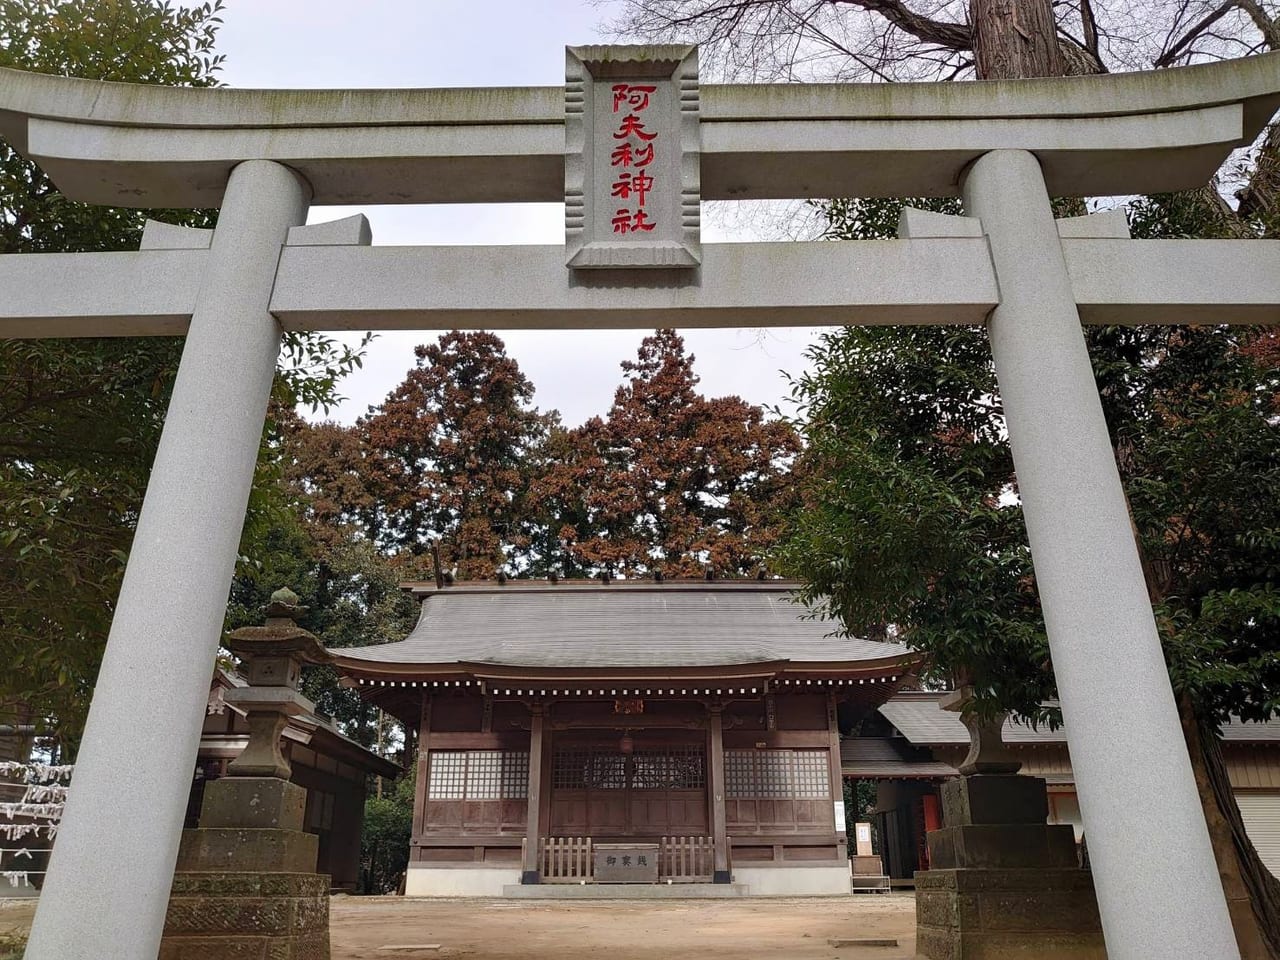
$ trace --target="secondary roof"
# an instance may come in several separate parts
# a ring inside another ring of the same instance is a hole
[[[912,744],[920,746],[949,745],[967,745],[970,737],[958,714],[942,709],[939,703],[943,693],[909,691],[900,693],[879,708],[880,713]],[[1007,719],[1002,730],[1003,741],[1010,744],[1036,744],[1067,743],[1067,730],[1061,726],[1052,730],[1045,726],[1035,728]],[[1280,742],[1280,720],[1262,723],[1244,722],[1237,719],[1222,726],[1223,741],[1240,742]]]

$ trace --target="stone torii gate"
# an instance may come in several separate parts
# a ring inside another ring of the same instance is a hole
[[[1280,54],[1148,74],[985,83],[702,87],[692,48],[570,48],[566,88],[304,91],[172,90],[0,71],[0,133],[77,201],[143,207],[222,207],[212,233],[150,223],[137,253],[0,256],[0,337],[186,335],[186,344],[98,680],[75,777],[26,955],[31,960],[153,960],[158,949],[200,725],[282,330],[986,323],[990,335],[1070,744],[1109,957],[1239,957],[1190,768],[1080,324],[1280,323],[1280,243],[1261,241],[1131,241],[1121,213],[1054,221],[1049,197],[1141,194],[1202,186],[1234,147],[1251,142],[1280,105]],[[963,195],[966,217],[907,212],[898,241],[700,245],[699,199]],[[304,227],[309,205],[343,204],[566,201],[565,247],[372,247],[364,217]],[[178,611],[151,602],[160,593],[184,598]]]

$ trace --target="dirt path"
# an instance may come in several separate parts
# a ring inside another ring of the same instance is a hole
[[[914,957],[914,897],[896,894],[856,898],[766,899],[723,901],[603,901],[557,902],[486,900],[408,900],[397,898],[338,898],[331,903],[333,960],[372,960],[482,957],[488,960],[659,960],[688,956],[700,960],[752,960],[769,957],[790,960],[897,960]],[[900,947],[831,947],[828,938],[898,938]],[[440,944],[440,950],[386,950],[388,946]]]
[[[24,898],[10,899],[0,899],[0,943],[4,937],[26,936],[29,931],[35,912],[36,900]]]
[[[914,957],[914,897],[908,893],[844,898],[645,901],[593,901],[415,900],[392,897],[335,897],[331,902],[332,960],[434,960],[448,958],[499,960],[663,960],[686,957],[695,960],[899,960]],[[0,933],[26,934],[34,912],[35,901],[0,901]],[[900,947],[831,947],[828,938],[898,938]],[[388,946],[439,944],[439,950],[387,950]]]

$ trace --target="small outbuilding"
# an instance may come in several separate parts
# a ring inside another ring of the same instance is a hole
[[[877,802],[873,817],[877,846],[886,874],[900,885],[910,884],[916,870],[929,869],[925,832],[940,826],[939,785],[954,776],[969,747],[969,734],[957,715],[941,708],[942,692],[901,691],[882,705],[861,727],[860,736],[842,740],[842,768],[845,779],[875,781]],[[1224,762],[1248,833],[1265,864],[1280,877],[1280,720],[1263,723],[1228,722],[1221,731]],[[1083,828],[1065,729],[1036,728],[1006,720],[1002,738],[1022,764],[1021,773],[1046,779],[1049,805],[1049,823],[1072,824],[1080,841]]]

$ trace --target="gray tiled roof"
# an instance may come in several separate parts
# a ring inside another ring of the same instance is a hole
[[[848,737],[841,740],[840,747],[842,774],[848,777],[875,779],[922,779],[949,778],[958,776],[957,770],[948,764],[930,758],[926,751],[917,749],[897,738]]]
[[[536,668],[629,668],[725,666],[787,661],[807,663],[885,661],[910,654],[903,645],[829,636],[837,625],[831,621],[807,618],[807,609],[789,599],[793,585],[778,581],[725,581],[696,583],[475,587],[454,587],[426,593],[417,625],[404,641],[375,646],[334,650],[341,661],[392,664],[448,664],[460,662]]]
[[[878,708],[881,714],[909,741],[918,745],[967,744],[969,740],[967,731],[956,714],[942,709],[938,702],[942,694],[908,692],[898,695]],[[1225,742],[1280,742],[1280,719],[1265,723],[1248,723],[1234,721],[1224,726],[1222,732]],[[1036,730],[1024,724],[1006,721],[1002,738],[1009,744],[1067,743],[1067,732],[1063,726],[1051,731],[1045,725]]]
[[[899,779],[949,779],[959,776],[959,772],[949,764],[931,758],[927,751],[915,748],[901,738],[850,737],[841,740],[841,763],[843,776],[860,779],[894,780]],[[1035,773],[1050,785],[1074,784],[1073,774],[1060,772],[1042,773]]]

